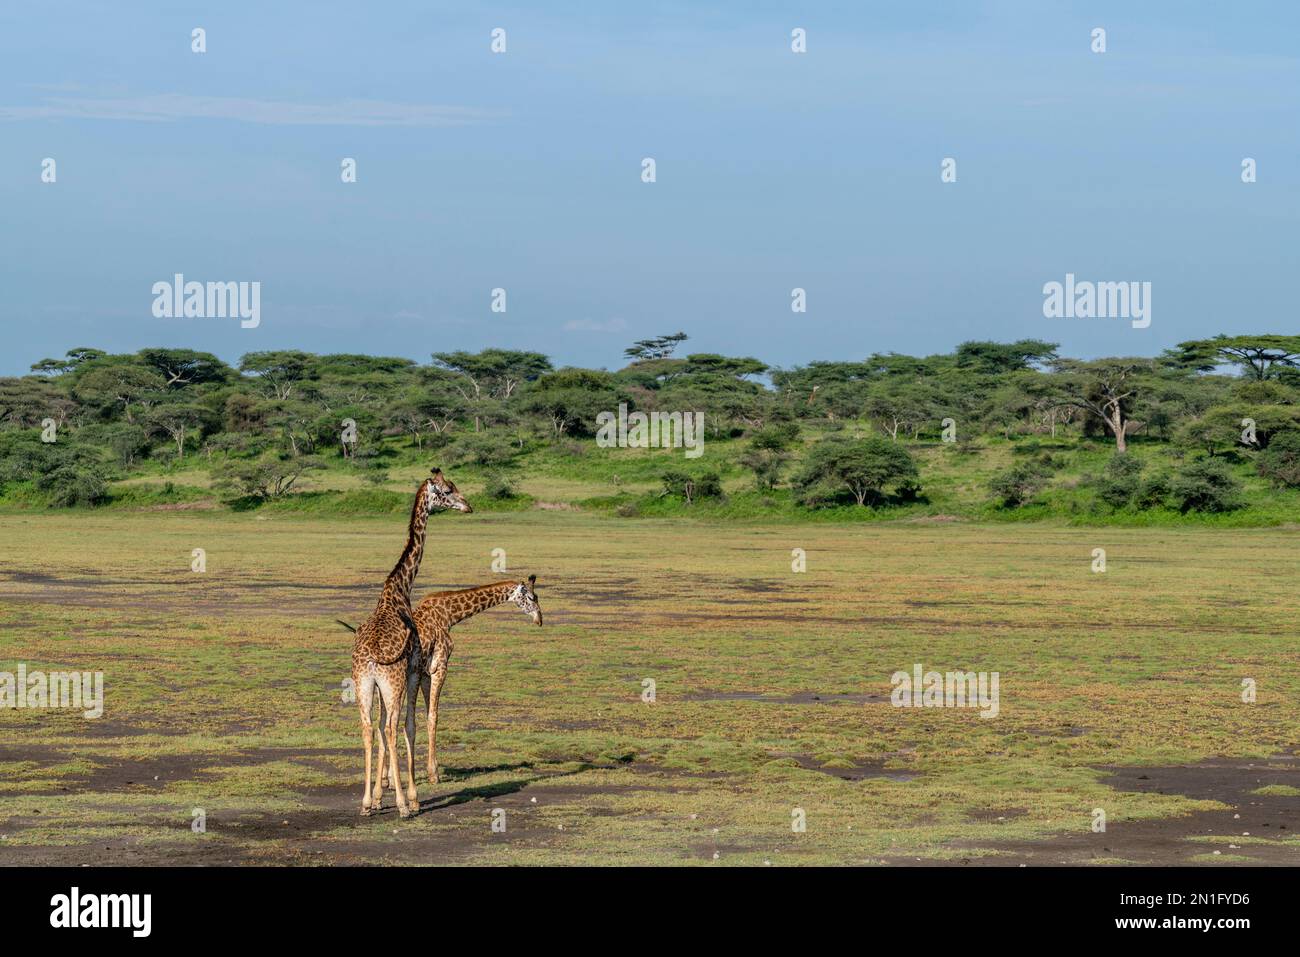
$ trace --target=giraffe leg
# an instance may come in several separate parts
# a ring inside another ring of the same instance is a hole
[[[386,737],[387,711],[381,692],[379,696],[379,705],[377,771],[373,786],[373,795],[372,804],[377,809],[382,808],[382,796],[384,788],[384,781],[387,770],[387,741]]]
[[[415,712],[418,684],[414,673],[408,673],[408,690],[405,713],[405,724],[403,735],[406,751],[407,793],[408,802],[415,808],[419,807],[417,786],[415,775],[415,753],[416,745]]]
[[[372,806],[371,791],[372,757],[373,734],[371,714],[373,684],[369,678],[359,681],[354,676],[354,686],[357,690],[358,701],[361,719],[363,744],[365,752],[365,779],[361,814],[365,816],[370,815]]]
[[[406,818],[412,815],[401,785],[398,763],[397,745],[399,709],[404,688],[405,671],[403,667],[399,676],[390,676],[380,684],[380,691],[387,709],[385,730],[388,755],[393,781],[394,791],[400,818]]]
[[[417,689],[423,696],[426,712],[426,714],[431,700],[430,691],[431,680],[429,674],[425,673],[421,678],[418,689]],[[426,755],[428,770],[427,779],[432,785],[438,782],[433,773],[432,760],[431,752]]]
[[[389,783],[395,790],[398,785],[398,772],[396,772],[396,768],[390,767],[389,770]],[[399,711],[402,710],[402,706],[399,702],[395,709]],[[379,707],[383,707],[383,703],[381,702]],[[387,763],[387,759],[385,754],[385,763]],[[397,720],[402,720],[399,715]],[[386,722],[384,727],[387,727]]]
[[[431,678],[431,686],[426,695],[429,704],[428,717],[428,777],[431,782],[436,783],[439,781],[436,756],[436,728],[440,695],[446,675],[446,664],[445,660]]]

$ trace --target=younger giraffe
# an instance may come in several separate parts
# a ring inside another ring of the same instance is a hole
[[[415,714],[417,692],[422,691],[426,702],[428,745],[427,770],[429,783],[438,783],[436,756],[436,729],[439,698],[454,645],[450,634],[454,625],[487,609],[507,601],[514,601],[538,626],[542,626],[542,614],[535,590],[536,575],[532,575],[525,581],[508,580],[466,589],[434,593],[423,598],[415,608],[414,615],[418,630],[419,641],[408,660],[410,665],[406,680],[408,695],[404,734],[407,754],[407,800],[413,804],[417,802],[414,768]],[[379,772],[376,782],[376,803],[383,786],[385,755],[381,750]]]
[[[380,747],[388,751],[399,815],[405,819],[410,813],[401,788],[396,763],[396,737],[398,712],[406,690],[409,657],[420,645],[411,638],[419,633],[410,608],[410,590],[421,561],[428,518],[432,509],[452,509],[467,513],[473,510],[451,481],[435,467],[421,485],[412,508],[406,545],[396,565],[388,576],[374,612],[357,627],[352,656],[352,678],[361,716],[363,742],[365,749],[365,786],[361,814],[368,815],[371,810],[371,764],[372,734],[371,713],[374,690],[379,690],[381,708]]]

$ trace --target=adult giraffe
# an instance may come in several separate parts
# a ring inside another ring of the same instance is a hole
[[[381,705],[380,745],[386,749],[400,817],[407,818],[411,813],[401,786],[397,764],[396,744],[399,712],[406,690],[408,660],[413,645],[418,647],[418,633],[410,603],[410,591],[422,559],[428,516],[433,509],[449,509],[469,513],[473,509],[453,484],[436,467],[420,486],[413,504],[406,545],[397,563],[388,576],[375,610],[357,627],[352,656],[352,679],[360,711],[365,758],[365,785],[361,814],[371,813],[371,785],[373,732],[371,714],[374,691],[379,690]]]
[[[428,748],[427,767],[429,783],[439,782],[436,758],[436,729],[439,699],[454,645],[451,635],[453,626],[487,609],[508,601],[514,602],[539,627],[542,623],[542,613],[535,589],[536,575],[531,575],[524,581],[506,580],[465,589],[433,593],[423,598],[415,608],[414,617],[418,630],[419,644],[413,644],[407,658],[405,742],[407,753],[407,802],[415,805],[418,800],[414,766],[415,748],[415,712],[417,693],[423,692],[427,710]],[[381,801],[386,755],[381,748],[372,804],[377,807]],[[354,630],[348,623],[338,620],[343,627]]]

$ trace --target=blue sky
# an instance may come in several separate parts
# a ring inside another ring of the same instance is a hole
[[[691,350],[747,354],[781,366],[892,350],[925,355],[970,339],[1049,338],[1071,355],[1152,354],[1181,340],[1223,332],[1295,332],[1300,212],[1300,4],[971,2],[953,3],[333,3],[174,2],[5,4],[0,14],[0,374],[22,374],[33,361],[84,345],[120,352],[158,344],[210,350],[233,362],[244,352],[281,348],[405,355],[425,362],[432,351],[500,346],[541,350],[562,363],[617,368],[630,340],[683,329]],[[1120,320],[1045,320],[1041,286],[1070,272],[1082,279],[1151,281],[1153,324],[1141,331]],[[150,286],[178,272],[194,280],[262,282],[262,325],[243,330],[234,319],[155,319]],[[791,288],[807,289],[808,313],[790,313]],[[358,183],[340,182],[342,157],[358,160]],[[792,28],[807,29],[808,53],[790,52]],[[958,182],[940,183],[942,158],[957,159]],[[1242,158],[1258,161],[1258,183],[1240,182]],[[641,183],[641,158],[656,158],[658,182]],[[190,52],[190,30],[206,28],[208,52]],[[507,289],[508,312],[490,312],[492,288]],[[1090,52],[1090,31],[1107,29],[1107,53]],[[57,160],[57,183],[40,182],[42,158]],[[494,27],[506,29],[507,53],[489,52]]]

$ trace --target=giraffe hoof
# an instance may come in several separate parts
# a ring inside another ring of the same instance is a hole
[[[365,817],[369,817],[372,813],[372,808],[365,806],[363,806],[360,812],[360,816]]]

